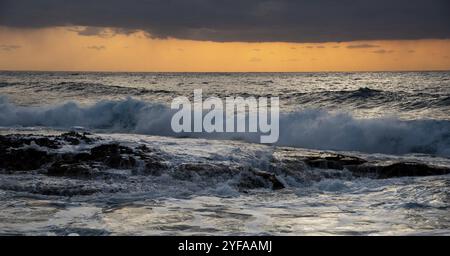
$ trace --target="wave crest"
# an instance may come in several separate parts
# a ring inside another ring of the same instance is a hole
[[[423,153],[450,156],[450,121],[424,120],[403,121],[397,118],[358,119],[347,113],[333,113],[318,109],[280,114],[280,137],[277,145],[326,150],[358,151],[372,153],[404,154],[409,153]],[[190,133],[176,134],[171,130],[170,123],[174,111],[161,104],[150,103],[129,98],[115,101],[101,101],[89,106],[82,106],[73,102],[53,106],[31,107],[18,106],[9,102],[3,96],[0,100],[0,126],[7,127],[30,127],[41,126],[68,129],[75,126],[82,126],[88,129],[99,130],[106,132],[133,133],[164,136],[172,136],[193,137],[215,139],[237,139],[252,142],[258,142],[260,134],[252,133]]]

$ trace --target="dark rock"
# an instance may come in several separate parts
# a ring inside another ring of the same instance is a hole
[[[70,164],[58,162],[56,162],[49,167],[47,173],[50,176],[56,176],[77,177],[88,177],[93,175],[94,174],[92,168],[91,169],[88,165],[80,164]]]
[[[180,164],[172,174],[173,177],[179,179],[191,179],[195,176],[215,177],[227,175],[230,175],[231,170],[230,167],[226,166],[219,165],[207,163],[197,162],[199,163],[186,163]]]
[[[106,144],[95,147],[91,149],[91,159],[95,161],[100,161],[104,163],[108,166],[112,168],[126,168],[128,169],[134,167],[136,164],[136,160],[131,156],[124,156],[121,154],[132,154],[134,153],[132,149],[118,144]]]
[[[141,145],[136,148],[141,154],[144,153],[150,153],[157,152],[153,149],[152,149],[145,145]]]
[[[31,141],[26,145],[30,145],[31,143],[32,142],[36,142],[34,143],[41,147],[44,147],[52,149],[56,149],[60,147],[61,145],[57,140],[48,138],[47,137],[44,137],[40,138],[32,139],[28,140]]]
[[[161,159],[154,157],[149,157],[143,161],[145,161],[145,172],[148,174],[155,176],[159,176],[161,175],[163,170],[167,169],[168,167]]]
[[[254,173],[248,172],[242,172],[241,175],[238,186],[241,189],[251,189],[266,188],[270,187],[266,180],[262,177],[252,174]]]
[[[184,163],[179,166],[179,168],[180,170],[189,171],[200,173],[208,173],[215,170],[222,169],[215,165],[207,163]]]
[[[30,193],[35,194],[54,196],[64,196],[68,197],[77,196],[91,195],[95,193],[100,192],[101,190],[93,188],[86,187],[81,185],[71,185],[63,184],[59,185],[55,184],[45,184],[37,183],[39,184],[27,185],[14,185],[0,184],[0,188],[5,190]]]
[[[52,196],[62,196],[66,197],[81,196],[86,196],[94,194],[100,192],[100,190],[92,188],[75,187],[73,188],[66,188],[54,187],[56,188],[48,187],[42,187],[40,188],[30,192],[37,194]]]
[[[325,178],[343,178],[348,179],[348,176],[352,177],[350,172],[344,170],[349,166],[364,164],[366,160],[356,157],[327,152],[321,152],[306,150],[302,150],[290,148],[277,148],[273,155],[270,165],[270,172],[279,175],[288,176],[298,182],[306,183],[317,182]]]
[[[92,160],[92,156],[89,153],[83,152],[79,153],[69,153],[61,154],[59,157],[60,160],[66,163],[83,163],[88,162]]]
[[[129,169],[133,168],[136,164],[136,160],[133,157],[129,156],[114,155],[107,157],[104,162],[108,167],[113,168],[118,168]]]
[[[11,148],[17,148],[22,147],[26,145],[30,145],[34,142],[37,145],[41,147],[45,147],[53,149],[56,149],[60,147],[60,143],[56,140],[52,138],[46,137],[34,137],[30,135],[13,135],[1,136],[0,134],[0,150]]]
[[[194,174],[201,176],[218,178],[216,177],[229,178],[237,175],[241,175],[238,187],[245,189],[262,188],[271,188],[276,190],[285,188],[284,184],[272,173],[261,171],[243,166],[233,166],[205,163],[185,163],[178,166],[176,174],[174,174],[176,178],[185,179],[191,179]]]
[[[143,161],[145,166],[144,171],[147,174],[155,176],[160,176],[162,173],[162,171],[168,169],[169,167],[165,162],[164,158],[160,156],[162,153],[145,145],[140,145],[140,146],[136,148],[136,150],[135,155],[139,156],[139,158]]]
[[[363,159],[355,157],[336,154],[333,154],[333,155],[313,157],[308,157],[303,160],[307,165],[314,168],[325,169],[331,169],[342,170],[347,166],[360,165],[366,163],[367,161]]]
[[[365,164],[366,165],[354,166],[350,167],[349,169],[354,175],[359,176],[376,178],[381,179],[400,177],[429,176],[450,174],[450,168],[429,165],[421,163],[411,162],[400,162],[385,166]]]
[[[205,163],[185,163],[178,166],[178,170],[185,172],[192,172],[196,173],[200,175],[210,176],[214,176],[233,175],[239,173],[239,170],[226,165],[217,164]]]
[[[247,189],[266,188],[270,188],[276,190],[284,189],[285,185],[277,178],[275,174],[269,172],[257,170],[250,167],[242,167],[237,169],[241,170],[240,171],[240,177],[238,185],[239,189]]]
[[[266,180],[270,182],[272,185],[272,189],[276,190],[283,189],[285,188],[284,184],[273,174],[271,173],[260,171],[253,171],[253,173],[257,176],[261,177]]]
[[[26,148],[24,149],[20,149],[0,150],[0,168],[8,170],[25,171],[30,170],[34,170],[38,169],[42,166],[51,162],[55,158],[46,152],[37,150],[32,148]]]
[[[91,149],[91,154],[94,159],[104,159],[110,156],[116,156],[122,154],[132,154],[133,150],[130,148],[123,146],[113,143],[115,144],[105,144],[95,147]]]
[[[77,132],[72,131],[70,132],[69,132],[61,134],[61,138],[66,141],[70,143],[72,145],[79,145],[83,140],[83,142],[88,144],[93,142],[93,139],[87,137],[88,133],[85,133],[81,134]]]
[[[314,168],[323,169],[331,169],[342,170],[344,169],[344,165],[338,161],[323,159],[306,159],[304,162],[309,166]]]

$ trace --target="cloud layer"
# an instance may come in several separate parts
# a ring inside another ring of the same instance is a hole
[[[226,42],[230,41],[253,42],[317,42],[367,40],[398,39],[450,38],[450,1],[444,0],[340,0],[279,0],[275,1],[251,0],[240,1],[234,0],[131,0],[127,1],[111,0],[69,0],[65,1],[45,0],[0,0],[0,26],[35,28],[57,26],[85,26],[94,28],[78,32],[87,35],[102,35],[102,27],[112,27],[116,33],[128,33],[135,30],[144,30],[154,37],[163,38],[172,37],[181,39],[204,40]]]
[[[0,45],[0,50],[3,51],[13,51],[21,48],[21,46],[19,45]]]

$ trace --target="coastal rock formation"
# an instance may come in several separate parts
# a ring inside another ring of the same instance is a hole
[[[441,166],[436,166],[424,163],[416,162],[402,161],[391,163],[390,162],[370,161],[354,156],[340,154],[328,152],[304,151],[287,148],[282,148],[274,153],[273,165],[275,169],[279,169],[283,172],[299,176],[298,173],[301,173],[303,180],[307,175],[307,179],[319,181],[321,178],[341,178],[347,174],[344,172],[335,172],[338,171],[349,171],[354,178],[361,177],[379,179],[384,179],[400,177],[416,177],[442,175],[450,174],[450,168]],[[317,170],[328,170],[328,172],[320,172],[320,177]]]
[[[271,153],[269,164],[254,164],[263,161],[256,156],[248,162],[206,158],[183,158],[184,152],[165,151],[149,143],[124,143],[104,139],[85,133],[70,132],[59,135],[38,136],[34,135],[8,135],[0,136],[0,172],[4,175],[20,173],[22,175],[34,175],[45,182],[37,182],[26,189],[27,183],[20,183],[13,185],[6,183],[0,184],[1,188],[17,191],[25,190],[34,193],[65,196],[86,195],[103,191],[121,191],[120,185],[112,186],[108,185],[101,189],[94,186],[83,186],[88,182],[95,182],[99,180],[108,180],[109,184],[115,184],[119,181],[139,179],[140,175],[164,179],[168,177],[175,182],[189,182],[209,186],[213,184],[225,183],[240,191],[248,191],[254,189],[269,189],[276,190],[288,187],[286,180],[307,185],[325,179],[341,179],[345,180],[361,178],[385,179],[408,176],[446,175],[450,173],[450,168],[411,161],[394,161],[369,160],[349,154],[288,148],[277,148]],[[71,181],[64,186],[55,185],[54,179]],[[45,186],[46,178],[51,180]]]
[[[429,165],[421,163],[413,162],[400,162],[387,165],[366,164],[354,166],[348,166],[349,170],[356,176],[363,177],[368,177],[380,179],[394,178],[398,177],[417,176],[428,176],[443,175],[450,174],[450,168]]]

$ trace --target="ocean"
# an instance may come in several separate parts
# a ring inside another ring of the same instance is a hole
[[[284,73],[131,73],[77,72],[3,72],[0,78],[0,235],[24,234],[29,235],[419,235],[450,235],[450,72]],[[202,89],[205,97],[280,97],[279,141],[269,145],[259,143],[259,136],[247,133],[173,133],[170,124],[174,111],[170,109],[170,102],[177,96],[192,98],[195,89]]]

